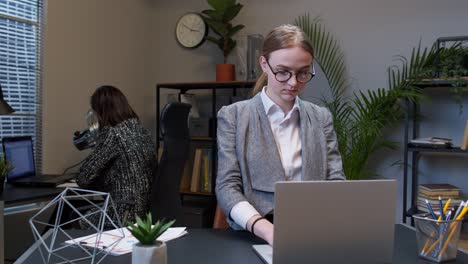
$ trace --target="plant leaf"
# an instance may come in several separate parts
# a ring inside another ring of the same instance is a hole
[[[211,19],[205,18],[205,21],[210,28],[217,34],[221,36],[225,36],[227,33],[228,32],[227,29],[224,24],[218,21]]]
[[[151,213],[147,213],[145,219],[141,219],[140,217],[136,216],[136,225],[129,222],[127,228],[134,237],[142,244],[146,245],[153,244],[156,238],[164,232],[171,226],[172,226],[175,220],[165,223],[164,220],[159,220],[152,226],[152,217]]]
[[[237,25],[233,27],[228,31],[228,32],[226,36],[226,37],[230,38],[231,37],[245,27],[244,25]]]
[[[243,5],[238,3],[238,4],[233,5],[228,7],[225,11],[224,16],[223,14],[222,20],[225,24],[226,23],[230,21],[236,17],[240,11],[242,9]]]
[[[223,16],[223,14],[215,11],[216,10],[203,10],[202,13],[203,14],[207,15],[205,16],[201,16],[204,17],[206,19],[210,19],[218,21],[222,20]],[[209,17],[206,17],[207,16]]]

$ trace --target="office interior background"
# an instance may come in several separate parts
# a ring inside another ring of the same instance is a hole
[[[215,81],[215,64],[222,62],[222,55],[212,43],[207,42],[195,49],[184,49],[175,41],[175,25],[179,18],[187,12],[199,12],[209,7],[205,0],[46,0],[44,12],[45,24],[43,33],[42,132],[42,171],[48,173],[60,173],[66,168],[82,160],[89,152],[77,150],[72,143],[73,132],[85,128],[90,95],[99,85],[110,84],[119,87],[126,94],[145,126],[155,133],[155,84],[163,82]],[[438,37],[467,35],[468,15],[468,1],[460,0],[439,1],[433,0],[390,1],[378,0],[296,0],[290,1],[268,0],[240,0],[244,7],[233,23],[246,25],[237,37],[244,37],[250,34],[264,34],[278,25],[293,22],[296,17],[308,13],[312,16],[320,16],[325,25],[339,41],[345,55],[352,84],[348,93],[387,86],[387,68],[397,63],[395,55],[410,56],[411,49],[419,44],[429,47]],[[422,122],[421,136],[436,136],[453,138],[454,145],[460,145],[468,114],[467,95],[463,99],[464,110],[460,115],[458,107],[449,93],[434,95],[432,101],[423,108],[428,122]],[[468,182],[464,178],[468,169],[465,156],[448,155],[443,158],[434,158],[429,155],[422,160],[419,169],[421,182],[447,182],[460,187],[468,193]],[[381,177],[400,180],[396,221],[401,221],[402,187],[401,180],[403,176],[402,166],[393,164],[403,159],[403,125],[385,131],[386,136],[400,142],[400,150],[377,153],[370,163],[372,167]],[[320,74],[311,82],[303,95],[305,99],[314,101],[327,91],[327,83]],[[235,55],[228,60],[235,64]]]

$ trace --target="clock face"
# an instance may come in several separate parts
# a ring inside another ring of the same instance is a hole
[[[203,19],[199,14],[193,13],[187,13],[181,17],[176,26],[176,37],[179,43],[183,46],[189,48],[194,48],[198,46],[203,42],[207,32],[207,27]]]

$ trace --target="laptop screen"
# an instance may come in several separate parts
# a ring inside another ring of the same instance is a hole
[[[32,139],[29,137],[25,137],[20,139],[4,139],[3,144],[4,152],[6,161],[9,161],[13,170],[7,177],[7,181],[13,181],[17,178],[25,176],[30,176],[35,174],[34,159],[32,143]]]

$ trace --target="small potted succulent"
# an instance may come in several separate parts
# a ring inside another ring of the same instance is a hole
[[[1,152],[0,155],[0,195],[3,191],[3,189],[6,176],[14,169],[11,166],[10,162],[9,162],[4,159],[4,156]]]
[[[223,53],[223,57],[224,59],[223,64],[217,64],[217,81],[227,81],[234,80],[234,64],[227,64],[227,57],[234,49],[237,43],[232,37],[244,27],[244,25],[232,25],[231,21],[235,18],[242,8],[242,4],[236,2],[236,0],[207,0],[208,3],[213,9],[203,10],[202,13],[204,20],[208,26],[217,36],[207,36],[204,38],[217,45]]]
[[[127,228],[139,242],[133,245],[132,254],[132,264],[167,264],[167,248],[165,242],[156,240],[156,239],[170,227],[174,224],[175,220],[169,221],[170,222],[158,221],[153,225],[151,213],[147,213],[146,219],[142,219],[138,216],[136,216],[136,223],[127,223]]]

